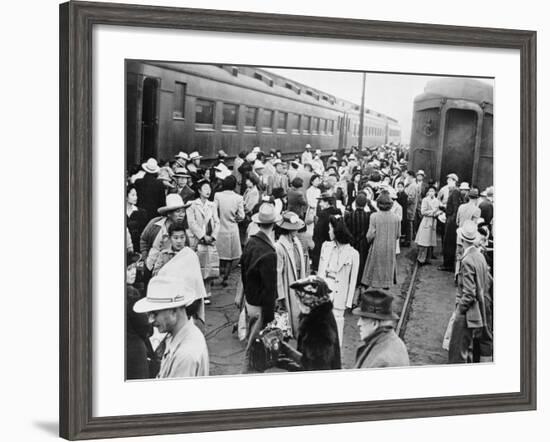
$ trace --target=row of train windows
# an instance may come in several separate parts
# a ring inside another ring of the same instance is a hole
[[[366,136],[382,136],[384,135],[383,128],[375,127],[364,126],[363,129],[363,135]],[[353,136],[359,136],[360,130],[360,126],[358,123],[354,125],[353,130]]]
[[[245,130],[255,131],[259,126],[263,131],[268,131],[273,130],[274,125],[276,130],[283,132],[289,131],[294,133],[302,131],[308,133],[315,133],[334,134],[335,124],[334,120],[326,119],[294,113],[265,109],[261,109],[257,107],[244,106],[244,122]],[[197,98],[195,106],[195,123],[203,125],[214,126],[214,119],[216,102]],[[229,129],[237,129],[238,123],[239,105],[227,103],[222,103],[222,127]]]

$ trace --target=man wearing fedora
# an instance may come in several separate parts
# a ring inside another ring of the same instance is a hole
[[[249,321],[249,338],[246,350],[244,366],[244,372],[250,371],[250,348],[262,329],[274,319],[277,296],[277,256],[273,230],[275,223],[280,222],[281,216],[277,214],[273,205],[268,203],[263,203],[256,214],[252,216],[252,222],[258,225],[259,231],[248,239],[241,257],[241,273],[246,310]]]
[[[179,153],[175,155],[176,165],[177,168],[183,168],[185,169],[189,160],[189,158],[188,154],[182,151],[179,152]]]
[[[147,160],[147,162],[142,164],[142,168],[146,174],[142,178],[135,181],[135,187],[137,192],[138,200],[142,209],[144,209],[146,213],[146,221],[150,220],[156,216],[158,208],[164,204],[165,198],[165,187],[162,181],[158,179],[158,173],[160,172],[160,168],[155,158],[151,158]]]
[[[172,193],[176,193],[179,194],[185,204],[195,198],[195,191],[189,186],[188,181],[191,177],[185,168],[176,168],[173,176],[176,182],[176,187],[174,188]]]
[[[200,166],[200,161],[202,157],[196,150],[189,155],[189,164],[187,165],[187,169],[192,180],[194,186],[204,175],[204,170]]]
[[[354,368],[372,368],[409,366],[409,359],[406,346],[396,333],[394,329],[398,317],[392,310],[393,297],[385,291],[377,289],[370,289],[361,294],[359,307],[355,308],[351,313],[359,317],[357,324],[359,328],[360,338],[363,342],[356,354],[356,360]]]
[[[186,216],[186,209],[191,203],[184,203],[180,195],[176,194],[168,194],[166,197],[166,204],[158,209],[158,213],[162,216],[152,219],[147,225],[141,235],[140,240],[140,251],[146,264],[146,268],[150,271],[152,270],[155,262],[160,251],[167,247],[169,243],[169,238],[168,229],[171,224],[178,222],[185,222]]]
[[[164,343],[164,349],[159,372],[157,378],[170,378],[208,376],[209,372],[209,356],[205,338],[203,334],[195,324],[193,317],[204,318],[204,308],[202,303],[205,294],[197,258],[193,268],[188,256],[178,255],[166,264],[158,275],[150,280],[147,290],[147,296],[134,304],[133,310],[137,313],[146,313],[150,322],[161,333],[167,333]],[[187,268],[187,272],[181,272],[181,268]]]
[[[492,281],[485,258],[477,246],[479,239],[477,223],[468,219],[458,231],[458,238],[464,249],[459,267],[455,316],[449,344],[449,363],[465,363],[470,361],[469,355],[475,339],[482,344],[480,362],[492,362],[492,333],[490,329],[488,306],[492,304],[489,298]]]

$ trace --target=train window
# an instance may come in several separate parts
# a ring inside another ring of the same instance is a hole
[[[175,85],[173,107],[173,118],[183,119],[184,117],[185,106],[186,88],[186,84],[184,83],[176,82]]]
[[[293,133],[299,133],[300,129],[301,121],[301,115],[292,113],[289,117],[290,119],[290,131]]]
[[[245,126],[247,130],[255,130],[257,126],[257,124],[258,108],[252,107],[248,107],[246,108],[245,121]]]
[[[309,116],[304,116],[303,119],[303,129],[304,133],[310,133],[311,131],[311,117]]]
[[[311,133],[317,134],[319,130],[319,119],[316,117],[312,117],[311,126]]]
[[[215,103],[212,101],[201,99],[196,99],[195,119],[196,123],[201,124],[208,124],[213,125],[214,119],[214,109]]]
[[[278,114],[278,124],[277,128],[278,132],[286,132],[288,113],[279,111]]]
[[[265,132],[271,132],[273,127],[273,111],[265,109],[264,109],[262,113],[262,130]]]
[[[335,133],[335,122],[336,121],[332,120],[330,122],[330,133],[333,134]]]
[[[237,116],[238,106],[233,104],[224,103],[223,106],[223,117],[222,124],[226,126],[237,126]]]
[[[321,129],[322,133],[326,134],[327,132],[328,124],[328,120],[324,119],[322,121],[322,125]]]

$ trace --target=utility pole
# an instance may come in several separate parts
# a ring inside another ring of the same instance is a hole
[[[363,145],[364,120],[365,106],[364,108],[365,102],[365,88],[366,78],[366,74],[364,71],[363,76],[362,89],[362,93],[360,111],[359,135],[358,148],[361,152]]]

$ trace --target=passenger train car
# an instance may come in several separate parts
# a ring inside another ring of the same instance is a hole
[[[360,107],[358,105],[262,69],[242,66],[191,64],[145,61],[126,61],[126,145],[127,165],[139,164],[150,157],[170,159],[179,151],[189,152],[198,151],[208,160],[216,157],[217,150],[222,149],[232,158],[240,152],[259,145],[264,152],[273,149],[280,149],[285,157],[302,152],[307,143],[323,151],[346,149],[358,144]],[[397,144],[401,141],[399,121],[369,109],[365,109],[363,146],[370,146],[393,142]]]
[[[450,173],[458,174],[459,180],[476,185],[481,189],[493,184],[493,85],[476,80],[464,78],[443,78],[428,82],[423,93],[414,99],[414,111],[409,158],[412,170],[424,169],[428,178],[445,185],[446,176]]]

